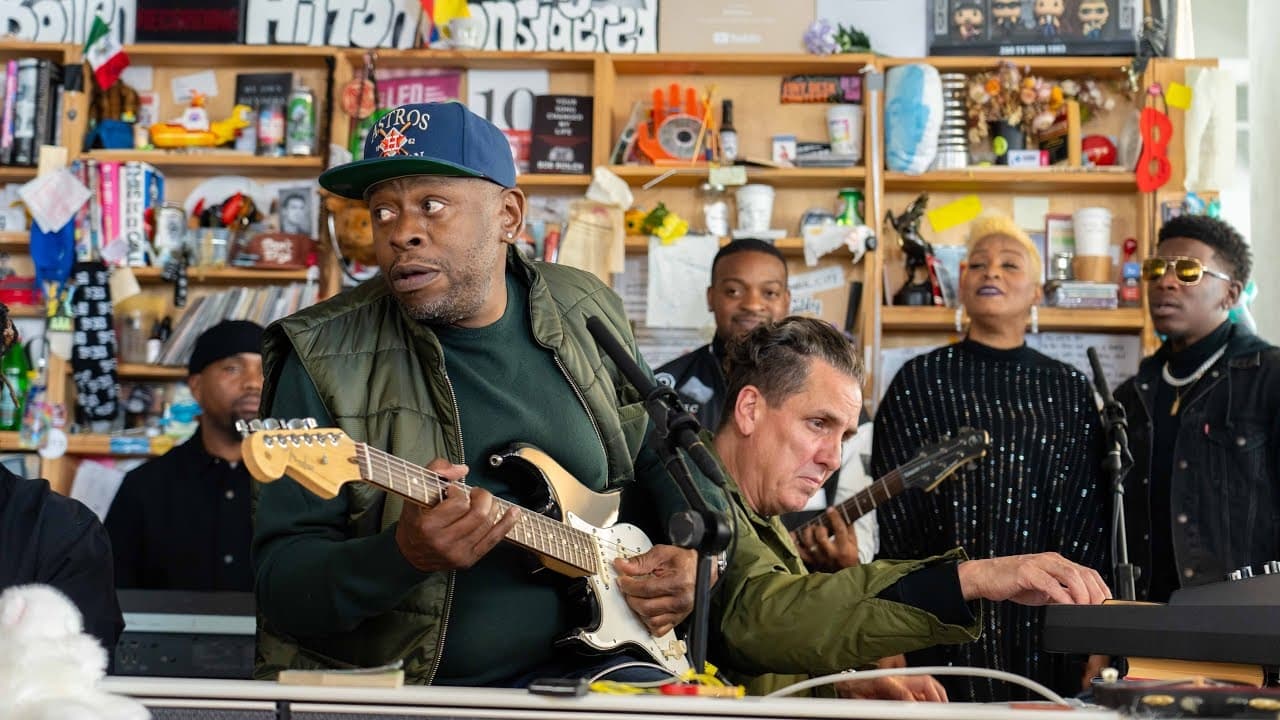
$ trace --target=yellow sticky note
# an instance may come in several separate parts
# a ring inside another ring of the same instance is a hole
[[[1165,102],[1170,107],[1185,110],[1191,106],[1193,93],[1192,89],[1188,86],[1177,82],[1171,82],[1165,90]]]
[[[709,182],[727,187],[745,185],[747,182],[747,172],[745,166],[737,165],[731,165],[727,166],[711,166],[709,173]]]
[[[968,195],[948,204],[927,212],[928,219],[935,232],[939,233],[956,226],[970,222],[979,216],[984,209],[978,195]]]

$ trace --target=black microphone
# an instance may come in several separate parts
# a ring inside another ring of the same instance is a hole
[[[667,429],[675,438],[680,447],[684,448],[704,475],[717,485],[723,487],[724,483],[718,463],[699,435],[700,426],[692,416],[685,411],[674,391],[670,388],[658,385],[645,374],[629,353],[598,317],[592,316],[586,319],[587,328],[600,347],[645,400],[646,407],[658,427]],[[657,417],[662,410],[655,407],[654,399],[665,411],[667,416]]]
[[[1087,348],[1087,355],[1091,365],[1095,386],[1102,398],[1104,404],[1113,402],[1113,397],[1109,387],[1095,347],[1091,346]]]

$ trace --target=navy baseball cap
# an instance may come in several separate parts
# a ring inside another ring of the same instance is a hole
[[[373,185],[396,178],[425,175],[483,178],[508,189],[516,186],[516,171],[508,140],[501,130],[459,102],[409,104],[394,108],[374,124],[364,142],[363,159],[331,168],[319,176],[319,184],[328,191],[347,198],[362,199]]]

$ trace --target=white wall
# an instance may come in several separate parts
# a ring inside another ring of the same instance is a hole
[[[1273,231],[1280,226],[1280,204],[1276,200],[1280,187],[1280,148],[1274,141],[1274,126],[1280,115],[1280,91],[1275,82],[1273,69],[1280,61],[1280,46],[1275,39],[1275,29],[1280,21],[1280,4],[1274,0],[1249,0],[1247,31],[1248,47],[1252,49],[1249,59],[1249,125],[1259,131],[1250,133],[1249,145],[1252,245],[1254,260],[1254,277],[1259,289],[1259,295],[1253,306],[1260,335],[1274,343],[1280,341],[1280,291],[1280,250]]]

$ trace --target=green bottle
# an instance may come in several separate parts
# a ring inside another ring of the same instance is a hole
[[[0,388],[0,431],[18,431],[21,427],[28,386],[30,366],[25,347],[22,343],[16,341],[0,362],[0,369],[6,382],[16,395],[17,403],[8,388]]]

